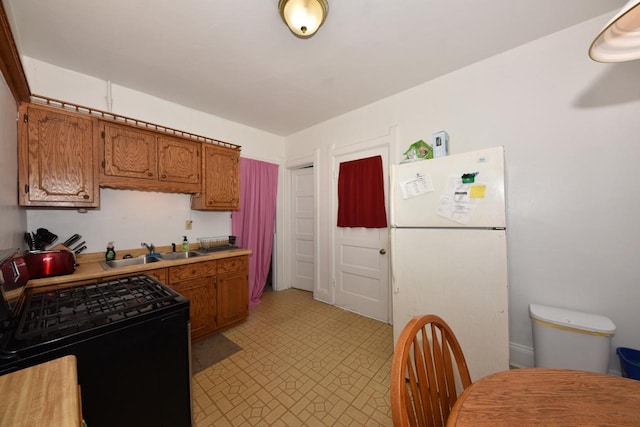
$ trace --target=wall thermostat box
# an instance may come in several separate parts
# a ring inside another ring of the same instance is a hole
[[[432,140],[433,156],[434,158],[446,156],[449,154],[449,135],[444,131],[440,131],[432,134]]]

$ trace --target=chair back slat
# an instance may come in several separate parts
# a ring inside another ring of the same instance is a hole
[[[441,427],[445,425],[451,409],[460,393],[471,384],[468,368],[460,345],[452,330],[444,320],[434,315],[424,315],[412,319],[405,327],[397,342],[392,363],[391,392],[392,411],[394,426]]]

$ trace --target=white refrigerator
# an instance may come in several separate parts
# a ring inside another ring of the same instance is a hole
[[[495,372],[509,369],[508,301],[504,168],[504,147],[496,147],[461,154],[393,165],[391,171],[391,256],[394,344],[404,327],[412,317],[423,314],[437,314],[451,326],[461,344],[473,381]]]

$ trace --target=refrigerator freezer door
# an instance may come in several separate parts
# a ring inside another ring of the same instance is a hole
[[[505,228],[504,151],[504,147],[492,148],[428,160],[406,163],[392,166],[391,175],[391,225],[398,227],[460,227],[483,228]],[[458,197],[452,189],[452,183],[457,179],[461,179],[462,175],[475,173],[474,181],[465,187],[466,195],[462,194],[459,206],[463,209],[469,208],[471,213],[456,219],[469,222],[463,223],[450,218],[460,213],[449,211],[447,201],[453,200],[442,196]],[[406,199],[401,189],[420,176],[424,178],[424,183],[431,184],[433,190]],[[451,213],[451,216],[441,216],[439,212]]]
[[[491,373],[509,369],[508,306],[506,236],[504,230],[453,229],[392,229],[393,317],[394,345],[403,328],[413,316],[424,314],[436,314],[442,317],[453,329],[462,346],[473,382]]]

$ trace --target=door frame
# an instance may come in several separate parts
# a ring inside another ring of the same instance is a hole
[[[320,150],[316,150],[314,154],[294,159],[286,162],[285,165],[287,172],[287,216],[292,212],[293,186],[293,176],[294,170],[309,166],[313,167],[314,172],[313,176],[314,204],[313,208],[314,214],[313,224],[314,232],[314,268],[313,277],[314,287],[313,291],[314,299],[328,302],[328,287],[320,287],[320,272],[318,259],[318,255],[320,250],[319,227],[319,210],[318,197],[320,188],[319,184],[318,169]],[[289,266],[286,273],[286,286],[279,290],[292,288],[293,277],[294,273],[293,265],[294,255],[292,250],[288,249],[285,253],[285,265]],[[291,248],[294,237],[292,229],[293,222],[287,227],[286,238],[287,245]]]
[[[329,244],[331,249],[329,251],[331,255],[329,261],[330,265],[331,287],[331,304],[335,305],[335,291],[336,275],[335,250],[337,238],[337,206],[338,202],[337,191],[337,187],[338,169],[337,158],[346,155],[364,152],[379,148],[386,148],[388,151],[388,165],[387,172],[390,173],[390,166],[395,163],[396,156],[398,125],[389,127],[389,131],[387,134],[369,139],[346,145],[337,146],[333,143],[329,148],[329,158],[331,166],[330,180],[331,196],[331,227],[330,240]],[[387,257],[388,267],[388,276],[387,280],[388,286],[388,301],[387,314],[388,324],[392,319],[392,290],[390,257]],[[390,211],[391,198],[389,192],[391,188],[387,188],[388,205],[386,207],[388,213]],[[389,179],[389,185],[391,185],[390,176]]]

